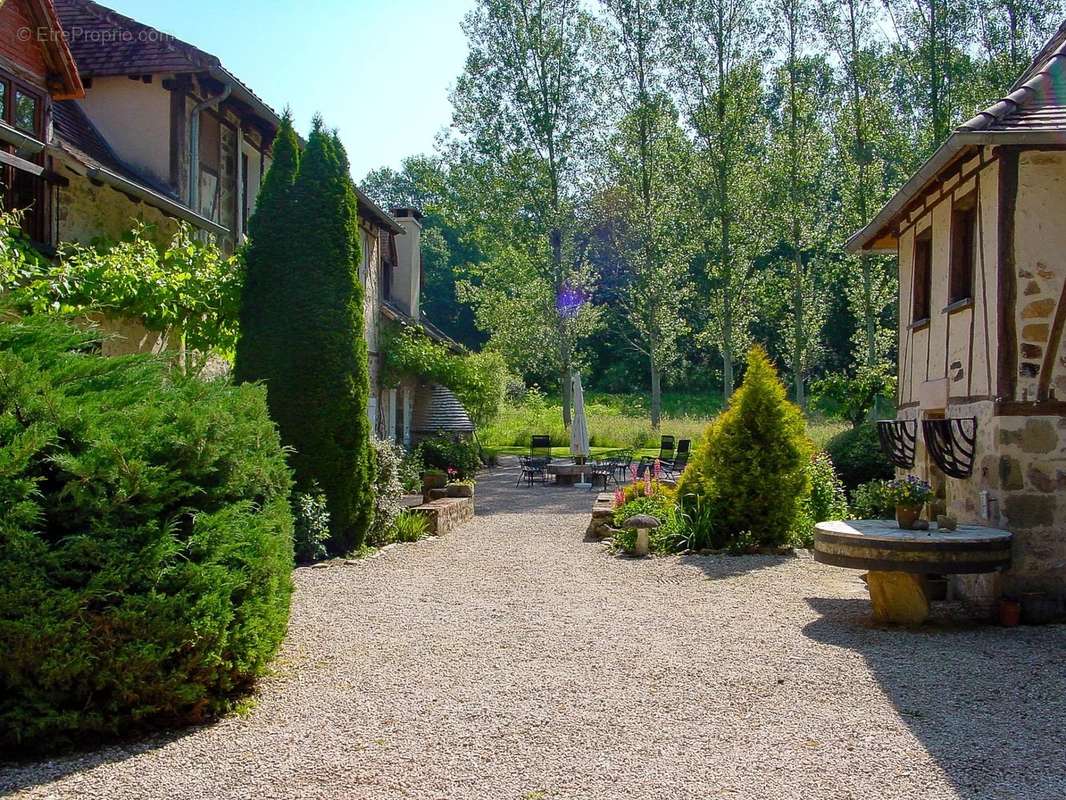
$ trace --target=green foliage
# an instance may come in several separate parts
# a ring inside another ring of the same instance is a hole
[[[329,515],[325,495],[317,489],[317,484],[313,484],[313,491],[296,494],[293,499],[294,521],[294,546],[296,561],[300,563],[308,563],[322,559],[327,555],[325,544],[329,537]]]
[[[390,542],[412,542],[420,540],[428,534],[429,521],[424,515],[408,511],[403,511],[392,521],[388,538]]]
[[[295,217],[293,186],[299,167],[299,145],[290,114],[286,109],[272,147],[272,161],[256,200],[256,209],[249,222],[249,243],[244,247],[245,277],[239,308],[240,329],[234,368],[235,378],[241,382],[261,380],[269,385],[283,383],[290,367],[288,344],[294,325],[300,322],[292,317],[289,301],[292,283],[296,280],[289,263],[295,252],[302,244],[294,227]]]
[[[830,374],[812,383],[811,390],[816,405],[829,416],[845,420],[857,427],[870,419],[872,414],[882,417],[893,417],[896,387],[895,364],[882,363],[874,367],[859,366],[853,377],[843,373]]]
[[[496,416],[502,402],[507,376],[507,367],[502,357],[497,353],[489,351],[473,354],[458,354],[427,336],[421,330],[389,324],[384,328],[380,345],[382,357],[381,383],[386,386],[395,386],[405,377],[414,377],[440,384],[452,390],[477,426],[485,425]]]
[[[448,434],[440,433],[433,437],[425,440],[419,446],[423,463],[426,468],[444,471],[450,476],[462,480],[473,478],[481,465],[478,444],[472,440],[460,438]]]
[[[0,219],[0,287],[9,291],[11,303],[28,312],[57,313],[73,318],[97,313],[109,317],[138,319],[147,329],[170,335],[180,335],[187,350],[203,355],[232,352],[237,337],[237,302],[241,290],[242,274],[238,260],[224,255],[216,245],[196,239],[188,225],[181,225],[166,247],[157,246],[155,228],[139,222],[117,242],[101,237],[88,246],[75,243],[62,243],[57,263],[53,264],[36,255],[17,227],[17,215],[5,214]]]
[[[0,749],[46,748],[166,724],[198,721],[228,708],[232,696],[260,675],[279,645],[287,626],[293,555],[293,522],[289,502],[291,479],[260,387],[201,381],[170,373],[162,361],[145,356],[106,358],[90,354],[96,344],[89,334],[47,317],[27,316],[0,325],[0,600]]]
[[[873,480],[855,487],[851,495],[851,511],[853,516],[858,519],[889,519],[894,516],[895,502],[889,487],[889,482],[885,480]]]
[[[838,476],[828,455],[823,452],[817,452],[808,463],[807,470],[810,489],[802,503],[794,530],[793,543],[804,548],[813,546],[815,524],[823,521],[845,519],[849,517],[849,512],[844,485]]]
[[[805,422],[799,409],[787,401],[784,388],[764,350],[756,346],[748,353],[748,367],[742,384],[730,400],[729,408],[711,425],[678,485],[678,494],[689,507],[695,498],[701,498],[713,508],[715,546],[722,546],[744,531],[752,532],[762,546],[777,546],[787,542],[809,486],[806,466],[813,448],[805,432]]]
[[[276,178],[269,175],[251,227],[253,238],[249,254],[249,272],[257,275],[242,303],[242,320],[248,320],[238,352],[238,377],[242,380],[262,380],[267,384],[269,409],[278,426],[283,442],[294,450],[290,459],[301,492],[317,481],[327,496],[331,529],[329,552],[339,555],[360,547],[371,527],[374,508],[374,456],[370,446],[368,353],[364,334],[364,293],[358,272],[362,251],[356,197],[348,170],[348,160],[338,140],[317,117],[305,151],[297,160],[290,131],[279,140],[282,157],[271,167],[280,171]]]
[[[903,478],[891,480],[885,487],[886,499],[891,500],[894,506],[900,506],[915,507],[922,506],[933,497],[934,493],[929,483],[914,475],[908,475]]]
[[[652,495],[643,495],[642,481],[623,491],[628,498],[626,502],[616,507],[614,513],[614,524],[618,531],[613,537],[613,545],[624,553],[634,553],[637,531],[623,527],[625,520],[638,515],[647,515],[653,517],[660,522],[660,526],[649,531],[649,552],[665,554],[676,551],[684,541],[685,520],[682,516],[672,493],[654,484]]]
[[[375,438],[371,439],[376,461],[374,492],[375,503],[373,524],[367,538],[368,543],[374,546],[381,546],[387,542],[388,536],[395,520],[402,511],[402,500],[404,488],[401,478],[401,468],[405,454],[403,448],[392,442]]]
[[[845,486],[850,490],[861,484],[876,479],[889,479],[893,477],[894,471],[890,463],[882,452],[876,426],[867,422],[855,428],[845,430],[834,436],[826,443],[825,449]]]
[[[423,467],[422,453],[418,447],[405,452],[398,469],[398,476],[404,492],[408,494],[421,492],[421,474]]]

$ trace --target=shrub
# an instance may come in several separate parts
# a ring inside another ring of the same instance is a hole
[[[405,452],[398,471],[400,482],[405,493],[417,493],[421,491],[421,474],[423,467],[423,458],[420,448],[415,448],[409,451]]]
[[[863,366],[858,368],[854,376],[838,373],[830,374],[811,383],[811,392],[814,406],[830,416],[846,420],[856,427],[869,420],[871,416],[893,416],[896,387],[896,368],[894,363],[886,363],[871,367]]]
[[[833,436],[827,443],[825,449],[846,488],[852,490],[859,485],[877,479],[892,479],[894,472],[893,468],[881,451],[877,430],[875,424],[867,423]]]
[[[895,509],[895,501],[887,480],[874,480],[860,485],[854,489],[851,495],[851,511],[855,518],[862,519],[890,519],[894,517]]]
[[[327,554],[325,543],[329,537],[329,514],[325,497],[315,483],[312,492],[298,493],[293,498],[294,520],[294,546],[296,562],[308,563],[324,558]]]
[[[837,519],[847,519],[849,513],[844,487],[834,469],[832,462],[826,453],[818,452],[808,461],[807,470],[810,488],[802,503],[793,537],[793,543],[798,546],[809,547],[813,545],[814,537],[814,527],[818,522]]]
[[[89,335],[50,318],[26,317],[0,324],[0,610],[0,749],[52,747],[162,724],[197,721],[228,708],[232,695],[260,675],[283,637],[288,619],[293,553],[290,475],[260,387],[201,381],[169,374],[162,361],[146,356],[104,358],[89,354],[95,345]]]
[[[805,422],[801,410],[786,400],[786,392],[764,350],[757,346],[750,351],[743,383],[730,399],[729,408],[710,425],[702,443],[680,479],[677,491],[689,511],[699,498],[710,506],[714,521],[714,546],[721,547],[743,532],[750,531],[761,546],[779,546],[788,541],[809,486],[806,466],[813,448],[805,432]]]
[[[460,479],[473,478],[481,464],[478,445],[472,440],[459,438],[441,433],[424,441],[420,445],[424,466],[429,469],[442,470]]]
[[[249,256],[249,271],[258,264],[261,279],[248,285],[264,290],[261,282],[276,277],[285,302],[282,308],[277,293],[256,294],[251,288],[242,301],[242,319],[259,319],[255,327],[243,332],[238,355],[238,376],[243,380],[263,380],[267,384],[270,413],[278,425],[282,441],[293,449],[290,460],[299,490],[306,491],[316,481],[327,497],[331,530],[328,550],[337,555],[360,548],[372,524],[374,455],[370,446],[368,353],[364,332],[364,290],[357,271],[362,258],[356,197],[345,153],[335,133],[327,131],[317,117],[290,187],[287,179],[277,183],[278,197],[258,205],[253,231],[275,230],[262,246],[253,238]],[[264,319],[256,303],[269,301],[277,311],[274,318]]]
[[[428,531],[429,520],[423,515],[403,510],[393,521],[389,535],[389,541],[398,542],[412,542],[417,541],[425,537]]]
[[[400,469],[404,456],[403,448],[391,442],[374,438],[372,444],[376,458],[376,467],[374,491],[375,500],[374,519],[367,541],[373,546],[381,546],[387,542],[387,538],[395,520],[403,509],[402,502],[404,490],[400,477]]]

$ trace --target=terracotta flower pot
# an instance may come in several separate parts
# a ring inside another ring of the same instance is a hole
[[[1009,598],[1000,598],[998,606],[998,616],[1000,625],[1007,627],[1013,627],[1019,625],[1021,617],[1021,606],[1018,600]]]
[[[921,506],[905,506],[897,505],[895,511],[896,520],[899,527],[906,530],[913,530],[921,512]]]
[[[442,473],[425,473],[422,478],[423,493],[427,492],[431,489],[443,489],[447,484],[448,479],[446,474]]]

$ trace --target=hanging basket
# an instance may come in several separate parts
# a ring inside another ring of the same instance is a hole
[[[915,448],[917,436],[917,424],[915,420],[879,420],[877,425],[881,448],[886,457],[893,465],[905,469],[913,467],[915,460]]]
[[[926,446],[935,464],[947,476],[957,478],[968,478],[972,474],[974,458],[977,427],[976,417],[963,418],[927,419],[922,421],[923,434]]]

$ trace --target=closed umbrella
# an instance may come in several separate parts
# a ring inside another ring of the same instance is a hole
[[[590,451],[588,429],[580,373],[574,372],[572,376],[572,398],[574,415],[570,433],[570,453],[575,459],[582,462],[588,458]],[[584,473],[580,483],[576,485],[587,488],[590,484],[586,483]]]

